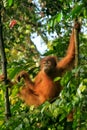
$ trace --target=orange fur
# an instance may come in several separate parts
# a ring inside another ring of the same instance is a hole
[[[0,82],[4,80],[4,75],[0,75]]]
[[[23,87],[19,94],[19,98],[20,97],[29,105],[33,105],[37,106],[43,103],[47,100],[52,99],[57,96],[58,96],[60,92],[62,89],[62,88],[59,81],[54,82],[54,79],[59,76],[62,76],[64,72],[70,68],[71,67],[72,69],[71,65],[73,62],[75,55],[75,49],[74,34],[74,30],[73,28],[72,33],[70,39],[70,43],[68,48],[66,56],[61,60],[57,62],[56,57],[54,56],[48,56],[42,59],[40,64],[41,68],[41,70],[37,75],[34,82],[31,81],[27,72],[23,71],[19,73],[18,78],[21,77],[19,78],[23,77],[25,81],[25,87]],[[50,72],[45,72],[49,70],[50,67]],[[51,61],[51,66],[50,64]]]
[[[31,105],[38,106],[43,103],[47,100],[53,99],[54,97],[58,96],[62,89],[62,88],[59,81],[54,81],[55,78],[59,76],[62,76],[66,70],[71,69],[74,65],[74,61],[73,63],[75,56],[75,47],[74,32],[74,28],[73,28],[68,49],[66,55],[62,60],[58,61],[57,62],[57,58],[54,56],[48,56],[42,59],[40,63],[41,70],[40,71],[35,78],[35,80],[34,82],[32,81],[31,80],[28,73],[26,71],[22,71],[18,74],[17,79],[19,82],[22,76],[24,79],[24,83],[25,83],[23,87],[19,93],[19,97],[23,100],[24,100],[26,104]],[[75,25],[76,29],[80,29],[78,28],[80,27]],[[2,77],[1,75],[0,80],[3,79],[3,75]]]

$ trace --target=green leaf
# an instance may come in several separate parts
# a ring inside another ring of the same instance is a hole
[[[60,22],[62,18],[63,14],[61,13],[59,13],[56,18],[58,23],[59,22]]]
[[[60,77],[56,77],[54,80],[54,82],[58,81],[62,78]]]
[[[19,67],[15,67],[17,68],[13,68],[9,69],[9,76],[12,80],[19,71],[20,73],[21,68]]]
[[[83,4],[80,5],[76,5],[75,7],[70,14],[72,17],[73,18],[77,15],[78,17],[78,13],[79,15],[83,7]]]
[[[8,0],[9,7],[10,6],[13,4],[13,0]]]
[[[82,9],[84,6],[84,4],[79,4],[81,5],[76,5],[69,14],[70,15],[66,16],[66,19],[70,17],[74,18],[80,14],[82,10]]]

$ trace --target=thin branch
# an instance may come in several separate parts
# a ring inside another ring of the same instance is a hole
[[[75,67],[76,69],[79,65],[79,35],[81,23],[77,20],[79,19],[76,19],[75,22],[75,27],[74,32],[75,36],[74,34],[75,44]],[[78,70],[75,75],[76,77],[77,79],[79,75]]]
[[[6,58],[4,45],[3,38],[2,30],[3,31],[2,27],[1,14],[2,7],[2,3],[0,3],[0,46],[1,58],[2,72],[5,77],[4,82],[5,85],[7,86],[8,82],[7,84],[7,59]],[[10,108],[9,97],[8,90],[8,86],[7,88],[6,86],[5,97],[5,109],[6,119],[8,119],[11,115]]]
[[[81,24],[79,20],[77,18],[75,21],[75,27],[74,32],[75,36],[74,34],[75,38],[74,36],[75,42],[75,68],[78,68],[79,64],[79,35]],[[75,77],[78,82],[77,83],[79,86],[79,73],[78,70],[75,74]],[[82,120],[78,119],[78,126],[76,130],[80,130],[81,123],[79,122]],[[76,113],[78,111],[76,108]]]

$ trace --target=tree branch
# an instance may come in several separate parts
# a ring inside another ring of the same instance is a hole
[[[77,68],[79,64],[79,35],[81,23],[77,20],[79,19],[76,19],[74,24],[75,26],[74,32],[75,36],[74,34],[75,44],[75,68]],[[78,77],[78,72],[74,75],[77,77]]]
[[[7,84],[7,59],[6,58],[4,46],[3,37],[2,30],[3,32],[2,26],[1,15],[2,5],[0,2],[0,46],[1,58],[2,72],[5,77],[4,84],[7,86],[8,82]],[[5,97],[5,109],[6,119],[7,119],[11,116],[10,107],[9,99],[8,90],[8,86],[7,88],[6,86]]]

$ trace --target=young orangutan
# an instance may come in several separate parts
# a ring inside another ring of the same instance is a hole
[[[76,23],[74,26],[73,30],[72,28],[72,33],[70,39],[70,41],[66,56],[61,60],[59,61],[56,60],[58,59],[54,56],[48,56],[42,59],[40,63],[40,69],[41,69],[40,71],[35,78],[35,80],[34,82],[32,81],[31,80],[28,73],[24,71],[22,71],[18,74],[17,78],[19,82],[21,78],[24,78],[25,85],[24,86],[20,92],[19,93],[19,97],[25,101],[27,103],[25,104],[31,105],[38,106],[43,103],[47,100],[52,99],[57,96],[58,96],[60,92],[62,89],[62,88],[59,81],[54,81],[55,78],[63,75],[63,73],[69,69],[71,69],[74,65],[74,61],[73,63],[75,56],[75,43],[74,36],[75,38],[74,29],[80,30],[80,25]]]
[[[59,81],[55,81],[54,79],[63,75],[65,71],[72,68],[74,65],[74,61],[73,63],[75,56],[75,42],[74,38],[75,36],[74,29],[77,29],[79,31],[80,26],[75,24],[73,29],[72,30],[72,34],[71,34],[69,46],[65,57],[62,60],[58,61],[57,62],[57,58],[54,56],[48,56],[42,59],[40,63],[40,71],[35,78],[34,82],[30,79],[29,75],[26,71],[22,71],[17,75],[17,79],[20,83],[20,79],[23,78],[25,83],[23,87],[19,93],[19,97],[23,100],[24,100],[26,104],[30,106],[31,105],[38,106],[43,103],[47,100],[52,99],[57,96],[58,96],[62,89],[62,88]]]

